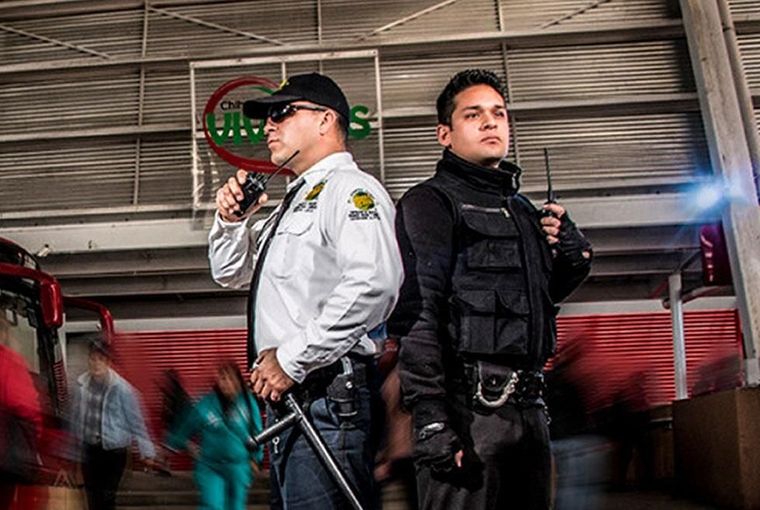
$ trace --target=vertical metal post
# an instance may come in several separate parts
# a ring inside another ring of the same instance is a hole
[[[671,314],[674,356],[674,364],[676,400],[688,399],[685,345],[684,321],[683,314],[682,289],[682,281],[680,272],[676,272],[669,276],[669,299]]]
[[[505,74],[507,101],[508,105],[514,102],[513,93],[510,81],[508,48],[506,44],[502,42],[502,50]],[[516,119],[514,114],[510,112],[509,117],[510,135],[511,135],[514,152],[515,163],[519,166],[520,164],[520,155],[516,125]]]
[[[190,81],[191,124],[192,154],[192,192],[193,214],[201,208],[200,171],[199,164],[196,117],[196,95],[195,68],[191,62],[189,71]]]
[[[717,0],[680,0],[692,66],[694,70],[703,121],[713,170],[734,194],[721,213],[742,329],[745,361],[745,380],[750,385],[760,385],[760,368],[757,363],[760,349],[760,258],[756,252],[760,242],[760,210],[752,169],[749,145],[745,132],[737,90],[736,77],[732,72]]]
[[[133,205],[138,205],[140,188],[141,158],[141,135],[138,135],[136,140],[135,169],[133,188]],[[144,63],[140,63],[138,101],[138,126],[142,126],[144,117],[145,85],[146,76]],[[148,31],[149,25],[149,0],[144,0],[143,27],[141,49],[141,59],[145,59],[147,54]]]
[[[378,132],[379,157],[380,171],[380,181],[385,187],[386,183],[385,162],[384,140],[383,117],[382,95],[381,74],[381,70],[379,62],[379,52],[374,55],[375,78],[376,90],[377,120]]]
[[[323,31],[323,26],[322,7],[321,0],[316,0],[317,20],[317,28],[318,44],[322,45]]]
[[[505,30],[504,25],[504,14],[501,0],[494,0],[497,13],[497,27],[500,32],[502,32]]]
[[[503,41],[500,45],[504,69],[505,81],[506,99],[507,103],[513,103],[513,93],[510,78],[509,68],[508,45]],[[519,167],[520,163],[520,157],[517,139],[515,116],[510,111],[509,120],[510,133],[513,145],[515,162]],[[505,30],[504,21],[504,14],[501,0],[496,0],[497,13],[498,19],[498,28],[501,33]]]
[[[740,51],[728,0],[717,0],[723,27],[723,31],[737,93],[745,134],[748,144],[755,177],[760,176],[760,134],[754,112],[751,91],[742,65]],[[756,188],[760,194],[760,182],[756,182]]]

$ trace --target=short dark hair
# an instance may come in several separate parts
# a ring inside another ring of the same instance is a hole
[[[349,129],[349,120],[341,114],[336,111],[335,112],[337,118],[337,122],[339,130],[343,137],[343,142],[346,143],[348,139]]]
[[[486,85],[491,87],[496,91],[506,100],[506,96],[502,82],[496,74],[491,71],[483,69],[468,69],[455,74],[444,88],[436,102],[438,124],[451,125],[451,117],[455,107],[454,100],[459,93],[468,88],[475,85]]]
[[[90,339],[88,345],[88,355],[98,354],[112,361],[114,357],[113,346],[108,341],[99,334],[87,335]]]

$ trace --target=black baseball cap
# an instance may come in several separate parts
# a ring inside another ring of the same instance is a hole
[[[266,118],[270,108],[274,105],[286,104],[298,100],[305,100],[319,105],[328,107],[334,110],[348,120],[350,113],[348,101],[340,88],[330,77],[317,73],[309,73],[307,74],[295,75],[291,77],[271,95],[246,101],[243,106],[243,112],[245,116],[254,119],[262,119]]]

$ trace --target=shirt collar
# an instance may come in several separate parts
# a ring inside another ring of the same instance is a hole
[[[476,189],[488,192],[496,192],[507,195],[515,194],[519,191],[520,183],[521,169],[510,162],[502,160],[498,168],[487,168],[468,161],[461,158],[448,149],[444,150],[442,159],[438,162],[437,171],[451,174]]]
[[[313,165],[297,178],[290,182],[287,186],[287,192],[296,186],[300,185],[300,181],[305,181],[307,189],[316,185],[328,175],[337,167],[348,165],[354,163],[353,157],[350,152],[345,151],[343,152],[337,152],[330,154]]]

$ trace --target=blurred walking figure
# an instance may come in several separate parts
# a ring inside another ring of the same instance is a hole
[[[0,510],[12,509],[18,484],[32,481],[36,469],[38,465],[36,443],[41,433],[42,425],[42,415],[39,395],[33,383],[26,361],[13,347],[14,343],[11,333],[10,325],[4,316],[0,316]]]
[[[132,440],[137,442],[141,457],[146,464],[152,465],[155,457],[155,448],[149,437],[138,399],[137,391],[111,367],[113,358],[111,346],[101,339],[91,341],[89,348],[88,370],[78,378],[79,388],[75,395],[73,423],[76,436],[82,446],[83,460],[82,469],[89,510],[114,510],[117,490],[125,469]]]
[[[253,448],[252,437],[262,430],[261,415],[256,401],[246,388],[240,370],[234,362],[225,362],[219,366],[213,390],[202,398],[192,410],[187,412],[170,434],[167,443],[171,448],[188,450],[196,459],[195,478],[201,493],[201,510],[245,510],[248,489],[253,481],[252,470],[257,470],[263,460],[263,448]],[[195,436],[199,436],[199,444],[190,442]]]
[[[174,369],[165,370],[161,386],[162,398],[162,423],[164,424],[167,435],[171,435],[178,425],[183,422],[186,413],[192,409],[193,402],[184,387],[179,373]]]
[[[600,508],[602,490],[606,472],[606,463],[610,449],[609,441],[597,432],[592,413],[591,397],[595,384],[593,372],[599,370],[588,355],[592,346],[587,341],[591,335],[581,331],[567,339],[554,359],[554,367],[547,375],[546,382],[547,388],[546,401],[552,417],[550,431],[555,468],[555,510],[593,510]]]

